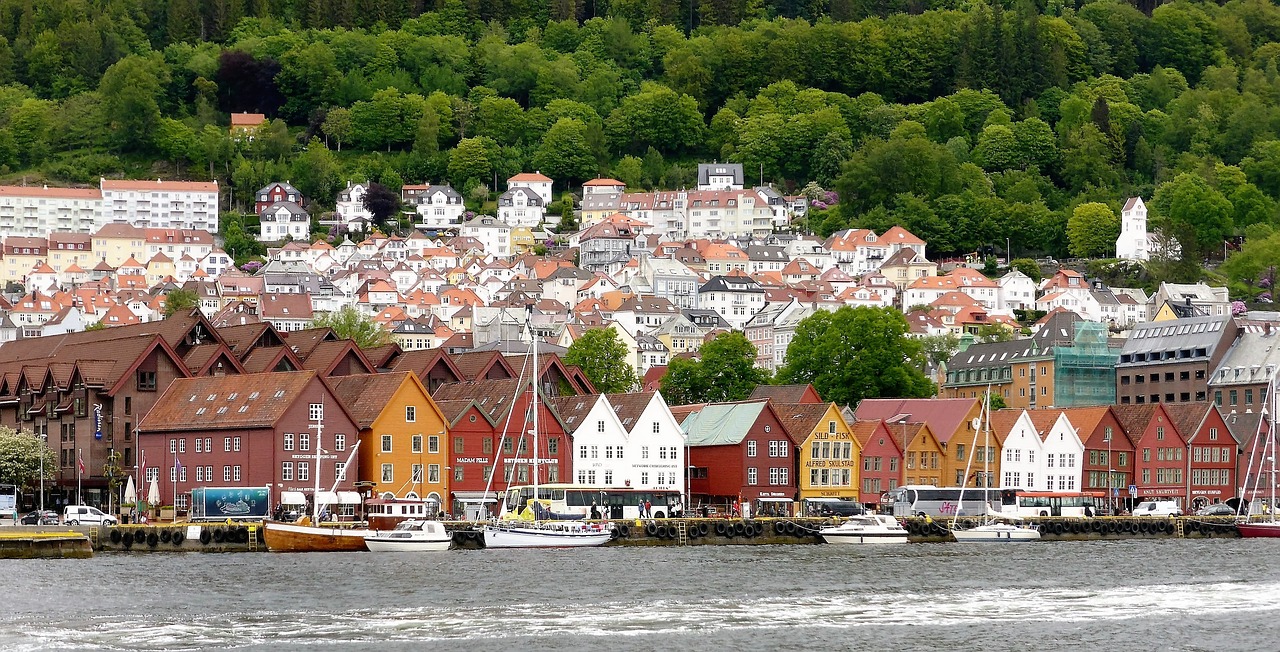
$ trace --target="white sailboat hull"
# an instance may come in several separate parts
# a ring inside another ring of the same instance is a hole
[[[486,548],[542,548],[565,547],[594,547],[603,545],[611,539],[611,532],[601,531],[566,529],[549,529],[528,525],[491,525],[485,527],[483,531],[484,540]]]
[[[393,539],[377,537],[365,537],[365,544],[369,551],[376,552],[432,552],[447,551],[450,547],[452,538],[442,540],[421,538],[411,539]]]
[[[825,542],[829,544],[889,544],[908,543],[908,535],[904,533],[856,533],[842,532],[838,533],[821,531],[820,534]]]
[[[1039,540],[1041,536],[1038,530],[1020,526],[996,523],[978,526],[962,530],[952,530],[952,535],[957,542],[1018,542]]]

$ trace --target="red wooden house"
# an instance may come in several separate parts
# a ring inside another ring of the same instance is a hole
[[[1136,490],[1132,498],[1137,501],[1148,499],[1174,500],[1186,507],[1187,491],[1185,479],[1187,468],[1186,443],[1169,413],[1165,404],[1112,405],[1117,418],[1135,447],[1135,479],[1131,484]]]
[[[748,502],[760,513],[790,513],[790,506],[798,494],[797,466],[798,462],[797,446],[781,423],[769,401],[745,401],[703,405],[683,420],[682,425],[688,436],[691,504],[695,506],[715,506],[721,509],[729,507],[735,502]]]
[[[1108,493],[1108,504],[1116,507],[1127,504],[1124,499],[1134,476],[1134,444],[1129,439],[1127,433],[1110,406],[1093,406],[1062,409],[1044,409],[1033,412],[1055,416],[1059,411],[1065,414],[1077,433],[1085,448],[1081,488],[1085,491],[1100,491]]]
[[[860,443],[861,457],[861,470],[859,474],[861,481],[860,503],[869,506],[880,506],[883,495],[899,485],[903,472],[903,451],[893,434],[882,420],[864,420],[852,422],[851,427],[854,435]]]
[[[1207,402],[1199,403],[1169,404],[1165,407],[1189,447],[1187,456],[1188,470],[1185,480],[1190,509],[1198,509],[1212,503],[1224,502],[1236,495],[1236,471],[1238,448],[1218,408]]]
[[[322,492],[328,492],[340,474],[332,512],[353,514],[360,501],[353,488],[358,479],[357,463],[350,453],[358,440],[359,427],[331,390],[312,370],[231,376],[186,378],[173,381],[138,426],[140,455],[145,456],[147,487],[152,479],[158,480],[162,503],[176,502],[180,512],[186,510],[192,488],[208,486],[270,487],[272,504],[299,504],[299,498],[312,499],[317,480]],[[323,432],[317,435],[317,417],[322,418]],[[343,475],[337,467],[351,461]]]
[[[533,483],[533,439],[529,432],[533,424],[525,419],[531,397],[528,383],[514,378],[443,384],[432,395],[450,423],[450,462],[452,505],[453,513],[466,513],[467,505],[494,505],[489,502],[510,485],[524,485]],[[540,483],[568,482],[572,476],[571,459],[572,443],[563,424],[547,403],[545,394],[540,394],[538,404],[538,439],[536,455]],[[500,472],[494,475],[495,461]]]

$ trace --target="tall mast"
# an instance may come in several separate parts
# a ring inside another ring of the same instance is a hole
[[[320,482],[321,456],[321,439],[323,428],[323,397],[320,404],[321,408],[320,413],[315,420],[315,423],[310,426],[316,430],[315,452],[314,486],[313,501],[313,522],[317,525],[319,524],[320,504]]]
[[[538,498],[539,470],[538,458],[539,454],[539,447],[538,428],[539,424],[538,413],[538,390],[537,383],[539,374],[537,352],[537,337],[532,327],[532,304],[528,304],[526,308],[526,323],[531,339],[531,375],[530,380],[531,398],[530,403],[532,414],[532,448],[533,460],[532,464],[533,478],[533,497],[536,502]]]

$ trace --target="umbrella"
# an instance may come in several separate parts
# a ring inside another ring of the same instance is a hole
[[[125,488],[122,503],[126,504],[137,503],[137,494],[133,477],[131,474],[128,478]]]
[[[160,502],[160,494],[157,480],[153,479],[150,484],[147,500],[151,505],[158,505]]]

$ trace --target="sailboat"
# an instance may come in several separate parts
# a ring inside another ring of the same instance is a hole
[[[1037,540],[1041,538],[1040,532],[1035,528],[996,519],[991,513],[990,505],[987,495],[990,475],[989,470],[990,456],[985,453],[989,449],[990,437],[990,388],[988,387],[983,406],[975,426],[981,426],[984,433],[984,454],[983,491],[984,516],[980,524],[967,528],[958,528],[956,520],[963,511],[964,488],[962,486],[955,514],[952,519],[950,526],[952,536],[958,542],[1012,542]],[[969,470],[972,459],[972,452],[966,464],[965,478],[969,478]],[[977,434],[975,429],[974,442],[972,447],[976,447]]]
[[[1264,476],[1269,461],[1270,490],[1268,514],[1264,520],[1251,522],[1244,516],[1237,524],[1237,529],[1241,538],[1280,538],[1280,522],[1276,518],[1277,445],[1276,422],[1276,409],[1280,404],[1276,397],[1274,384],[1271,388],[1272,405],[1268,415],[1264,420],[1268,425],[1268,432],[1258,461],[1253,494],[1256,500],[1258,496],[1258,486]],[[1241,486],[1239,505],[1243,507],[1248,474]],[[1258,454],[1256,438],[1248,469],[1254,469],[1252,456]]]
[[[320,525],[320,517],[326,506],[321,502],[320,483],[320,468],[322,461],[321,438],[324,422],[320,419],[310,426],[316,429],[315,484],[312,515],[293,523],[268,520],[263,524],[263,537],[268,550],[274,552],[350,552],[367,550],[365,537],[376,535],[376,531],[365,528],[354,528]],[[360,445],[358,441],[353,447],[343,468],[348,469]],[[343,477],[335,473],[335,482],[329,493],[333,493]]]
[[[528,507],[520,512],[525,518],[518,520],[505,520],[486,525],[482,531],[486,548],[593,547],[603,545],[613,537],[608,526],[555,519],[546,505],[540,502],[539,485],[539,435],[537,337],[532,328],[532,305],[526,308],[526,325],[531,341],[529,357],[530,381],[527,386],[530,396],[527,422],[531,426],[527,432],[532,438],[532,477],[533,493]],[[498,459],[495,455],[494,468],[491,479],[497,472]],[[527,388],[520,382],[516,397]],[[514,506],[507,506],[507,511],[514,513]]]

